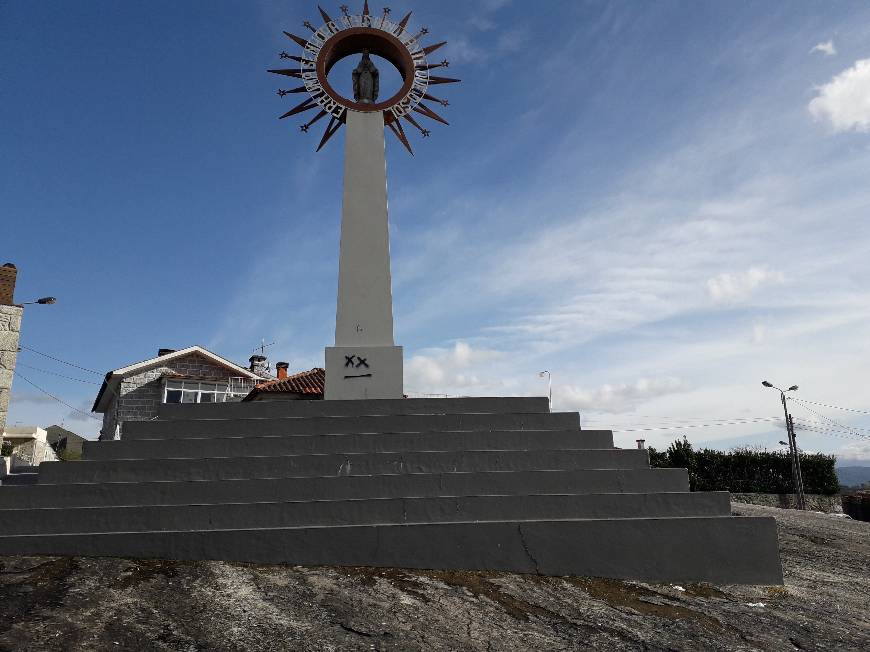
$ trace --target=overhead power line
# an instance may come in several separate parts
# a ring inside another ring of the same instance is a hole
[[[23,367],[43,373],[59,377],[65,379],[87,384],[100,385],[101,383],[94,381],[76,378],[28,365],[17,361],[16,367]]]
[[[755,418],[743,419],[723,420],[715,422],[702,424],[693,424],[678,426],[669,426],[642,428],[622,429],[615,429],[611,431],[617,433],[636,432],[667,431],[680,430],[692,428],[699,428],[716,427],[732,425],[746,425],[767,422],[782,421],[782,417],[766,417],[764,418]]]
[[[792,396],[790,396],[786,399],[800,403],[805,403],[833,409],[861,414],[870,415],[870,411],[862,410],[827,404],[807,400]]]
[[[17,371],[15,371],[15,376],[25,381],[39,391],[53,399],[59,403],[87,417],[100,421],[102,421],[102,419],[73,406],[40,387],[21,374]]]
[[[864,436],[867,436],[857,431],[861,429],[859,429],[840,423],[828,417],[805,405],[798,403],[799,406],[815,415],[825,421],[843,430]]]
[[[20,348],[55,361],[78,369],[84,371],[98,375],[103,376],[104,374],[98,371],[93,370],[67,361],[31,348],[24,345],[19,345]]]
[[[868,441],[868,438],[858,435],[853,435],[845,433],[841,431],[822,429],[807,425],[802,425],[799,429],[803,432],[810,432],[818,434],[826,435],[842,439],[847,439],[857,441]]]

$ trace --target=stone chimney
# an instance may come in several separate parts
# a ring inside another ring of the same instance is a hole
[[[252,355],[249,359],[250,366],[249,367],[250,371],[262,377],[268,377],[269,369],[267,359],[264,355]]]
[[[0,269],[0,305],[13,305],[13,298],[17,275],[17,269],[15,265],[11,263],[5,263]]]
[[[280,379],[284,379],[288,377],[289,362],[279,362],[274,366],[276,366],[277,378]]]

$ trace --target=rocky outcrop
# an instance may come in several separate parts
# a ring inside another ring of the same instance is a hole
[[[175,562],[119,559],[0,557],[0,650],[441,650],[857,650],[870,648],[870,622],[866,610],[870,581],[870,524],[826,515],[732,503],[735,515],[776,516],[785,578],[785,586],[729,586],[650,584],[576,577],[559,578],[503,573],[427,571],[363,568],[261,566],[215,562]]]

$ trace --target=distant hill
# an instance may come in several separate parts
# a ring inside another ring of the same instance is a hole
[[[870,483],[870,466],[844,466],[835,468],[840,484],[844,486],[858,486],[864,483]]]

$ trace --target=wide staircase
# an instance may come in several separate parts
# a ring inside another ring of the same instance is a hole
[[[650,469],[646,450],[614,448],[611,431],[580,429],[578,413],[550,413],[546,398],[468,398],[347,401],[283,401],[162,406],[158,420],[126,423],[121,441],[86,442],[81,462],[47,462],[40,465],[36,485],[0,486],[0,554],[113,556],[320,565],[358,565],[432,569],[483,569],[559,575],[581,575],[656,581],[774,584],[783,582],[774,519],[731,517],[727,492],[690,493],[685,469]]]

